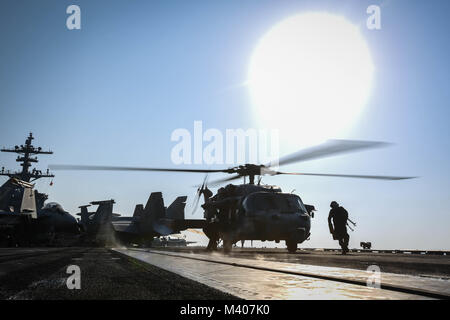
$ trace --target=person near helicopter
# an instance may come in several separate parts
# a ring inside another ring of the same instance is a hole
[[[332,201],[330,205],[331,209],[329,213],[328,220],[329,228],[334,240],[338,240],[340,245],[342,249],[342,254],[349,252],[348,246],[349,242],[349,235],[347,231],[347,227],[348,213],[346,209],[340,206],[336,201]]]
[[[229,230],[237,219],[238,203],[241,197],[237,197],[235,193],[235,185],[230,185],[219,189],[216,195],[211,197],[212,193],[208,192],[203,194],[205,198],[205,203],[201,206],[205,211],[205,218],[210,221],[209,225],[203,230],[210,240],[207,247],[208,250],[215,250],[219,241],[220,236],[219,234],[219,230]]]

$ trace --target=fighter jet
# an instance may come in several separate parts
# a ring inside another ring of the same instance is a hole
[[[118,214],[113,213],[113,204],[116,202],[112,199],[110,200],[98,201],[94,201],[87,205],[80,206],[81,211],[77,215],[81,216],[79,223],[82,234],[82,241],[84,244],[99,245],[109,245],[115,243],[114,232],[111,223],[114,217],[119,216]],[[96,212],[88,212],[88,207],[92,205],[98,205]]]
[[[131,217],[119,217],[118,214],[113,214],[113,206],[114,200],[91,202],[100,206],[94,214],[87,211],[87,206],[80,206],[81,212],[78,214],[81,218],[80,222],[89,240],[96,239],[97,243],[105,240],[105,236],[100,236],[101,233],[108,234],[116,240],[123,244],[137,244],[143,246],[151,246],[152,240],[156,237],[165,236],[178,233],[189,228],[201,228],[205,220],[188,220],[184,219],[184,210],[186,203],[187,196],[178,197],[169,207],[165,207],[161,192],[153,192],[150,196],[145,207],[141,204],[136,205],[133,216]]]
[[[37,204],[36,195],[42,195],[34,190],[34,185],[28,182],[20,180],[16,178],[11,178],[0,187],[0,244],[3,246],[22,246],[34,244],[68,244],[66,235],[72,238],[69,242],[73,242],[79,240],[76,236],[79,232],[75,218],[68,213],[58,204],[54,202],[48,203],[41,208],[37,208]]]

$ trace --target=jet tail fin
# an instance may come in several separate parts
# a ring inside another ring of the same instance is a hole
[[[166,212],[166,217],[169,219],[180,220],[184,220],[185,216],[184,214],[184,210],[186,205],[187,196],[179,196],[181,197],[177,197],[167,209]]]
[[[91,205],[82,205],[84,206],[79,206],[80,210],[80,213],[76,214],[81,216],[81,222],[82,224],[86,224],[88,222],[89,214],[88,210],[87,208]]]
[[[111,221],[112,220],[113,212],[113,205],[115,201],[111,199],[112,200],[98,201],[94,201],[90,203],[93,205],[98,205],[98,207],[95,214],[93,218],[96,222],[100,224],[100,225]]]
[[[152,192],[148,200],[144,210],[142,214],[142,218],[146,221],[149,222],[153,222],[158,220],[159,219],[164,218],[165,214],[165,210],[163,198],[161,192]]]
[[[141,217],[144,211],[144,208],[142,204],[137,204],[134,211],[133,216],[133,220],[137,221],[140,220]]]

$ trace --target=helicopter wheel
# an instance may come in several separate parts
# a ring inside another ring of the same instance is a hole
[[[230,253],[233,246],[233,243],[229,240],[224,240],[223,243],[223,252],[228,253]]]
[[[218,241],[214,239],[210,239],[208,243],[207,250],[208,251],[215,251],[217,250],[218,242]]]
[[[232,247],[233,243],[231,240],[225,240],[224,238],[223,243],[224,253],[228,253],[227,254],[231,252],[232,251]]]
[[[295,253],[297,249],[297,242],[293,241],[288,241],[287,239],[286,243],[287,249],[289,253]]]

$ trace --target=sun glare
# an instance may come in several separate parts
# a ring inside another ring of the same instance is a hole
[[[290,17],[277,24],[264,35],[257,45],[251,58],[248,75],[248,84],[253,105],[261,125],[271,128],[279,129],[282,140],[290,140],[295,145],[306,145],[316,143],[328,138],[338,138],[358,117],[367,101],[370,91],[374,68],[368,47],[357,27],[342,17],[326,13],[306,13]]]

